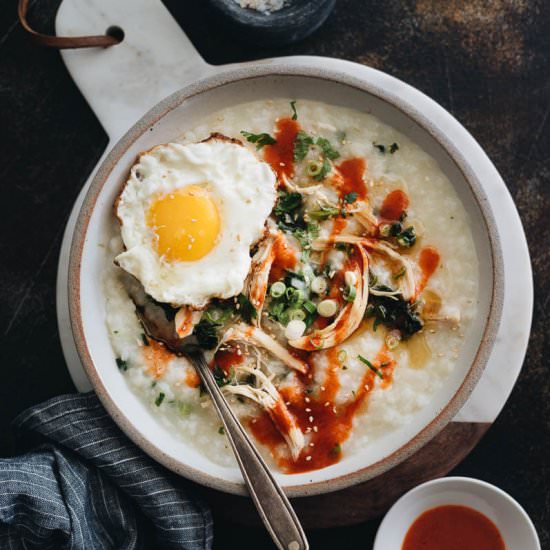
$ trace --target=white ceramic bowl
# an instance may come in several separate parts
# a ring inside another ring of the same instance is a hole
[[[504,540],[507,550],[540,550],[540,543],[532,521],[522,507],[510,496],[500,489],[488,483],[471,478],[461,477],[449,477],[430,481],[418,486],[401,497],[388,512],[381,524],[376,537],[373,550],[401,550],[404,539],[409,528],[419,515],[432,508],[443,505],[463,505],[477,510],[492,520],[499,530]]]
[[[435,158],[453,185],[471,220],[479,266],[480,294],[477,317],[468,331],[454,370],[426,407],[413,417],[410,423],[381,438],[377,443],[342,459],[339,463],[317,471],[293,475],[275,474],[290,496],[304,496],[338,490],[381,474],[410,456],[435,435],[454,417],[477,383],[492,349],[501,314],[503,290],[502,260],[498,235],[483,183],[488,161],[475,141],[451,115],[419,91],[379,71],[362,68],[360,78],[350,76],[347,71],[328,68],[322,59],[316,57],[308,67],[298,67],[284,62],[256,63],[204,79],[177,92],[153,108],[119,141],[100,167],[84,200],[74,232],[69,265],[69,305],[72,331],[80,359],[93,386],[108,411],[128,436],[155,459],[176,472],[208,486],[234,493],[245,493],[238,467],[222,467],[206,459],[189,443],[175,437],[155,419],[151,412],[130,389],[117,369],[105,324],[101,279],[106,263],[113,260],[106,253],[113,202],[139,152],[169,141],[195,125],[208,113],[238,103],[272,97],[288,97],[310,99],[370,112],[409,137]]]

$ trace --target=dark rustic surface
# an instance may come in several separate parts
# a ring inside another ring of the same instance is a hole
[[[221,29],[213,28],[201,2],[167,0],[167,4],[208,62],[216,64],[276,55],[313,54],[341,57],[379,68],[416,86],[446,107],[473,133],[500,170],[513,195],[525,225],[533,260],[536,294],[533,332],[524,370],[505,410],[479,445],[453,473],[481,478],[500,486],[520,501],[534,520],[544,548],[550,549],[550,384],[548,373],[548,350],[550,291],[550,188],[550,9],[546,0],[384,0],[338,0],[336,10],[322,28],[304,42],[279,50],[261,50],[226,39]],[[55,318],[55,274],[63,227],[77,193],[107,143],[104,133],[65,70],[58,53],[34,48],[24,37],[15,17],[15,0],[4,1],[0,13],[0,99],[2,214],[0,218],[0,368],[0,456],[13,452],[8,426],[15,414],[33,403],[74,389],[63,364]],[[353,527],[309,532],[313,548],[371,548],[378,522],[374,521]],[[216,526],[217,548],[270,548],[268,540],[261,530],[239,529],[219,520]],[[31,18],[42,30],[52,30],[56,0],[34,0]]]

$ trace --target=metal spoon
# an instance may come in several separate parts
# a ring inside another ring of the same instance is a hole
[[[213,404],[223,424],[225,431],[233,450],[251,497],[265,526],[279,550],[308,550],[309,545],[302,527],[290,503],[242,426],[234,414],[217,383],[201,349],[191,338],[180,339],[175,331],[173,321],[168,320],[164,309],[148,297],[139,281],[130,275],[123,274],[123,281],[128,292],[136,307],[136,311],[146,333],[150,337],[162,343],[171,351],[178,355],[187,357],[194,366],[212,399]]]

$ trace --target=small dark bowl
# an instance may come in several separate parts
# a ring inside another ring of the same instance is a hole
[[[234,0],[210,0],[210,4],[218,18],[231,34],[237,39],[261,46],[281,46],[299,41],[312,33],[322,25],[334,7],[336,0],[291,0],[281,9],[268,14],[253,9],[243,8]]]

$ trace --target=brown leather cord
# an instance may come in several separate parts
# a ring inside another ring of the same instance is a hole
[[[35,31],[28,23],[27,17],[29,6],[29,0],[19,0],[18,9],[18,17],[23,28],[31,37],[36,43],[42,46],[60,49],[70,49],[113,46],[121,42],[122,38],[108,34],[92,36],[64,37],[43,34]]]

